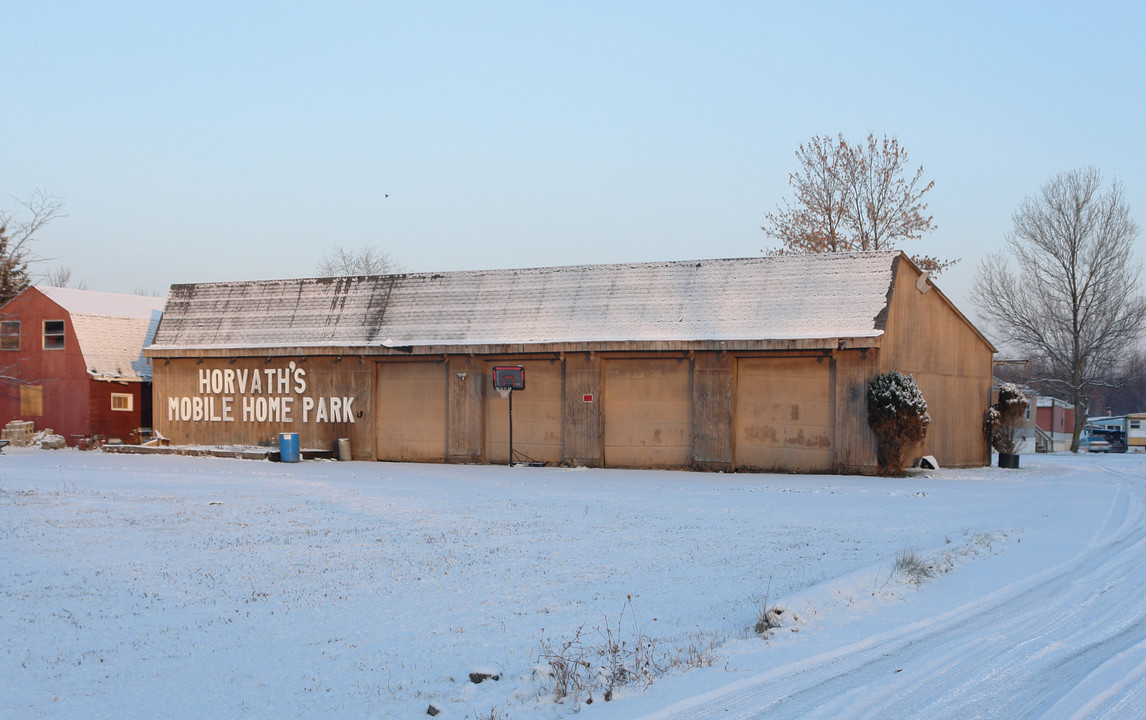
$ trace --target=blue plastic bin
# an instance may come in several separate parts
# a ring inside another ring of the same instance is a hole
[[[300,461],[300,454],[299,437],[298,433],[280,433],[279,437],[280,453],[280,458],[282,462],[287,462],[296,463]]]

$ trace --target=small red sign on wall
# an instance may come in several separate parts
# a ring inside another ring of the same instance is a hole
[[[582,396],[585,403],[589,403],[593,402],[594,396],[591,394],[586,394]]]

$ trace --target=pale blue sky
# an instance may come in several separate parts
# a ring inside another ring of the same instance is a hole
[[[171,283],[308,276],[331,245],[381,247],[411,271],[754,256],[775,244],[758,227],[787,193],[796,147],[814,135],[894,134],[937,185],[927,198],[939,230],[904,250],[964,259],[937,282],[971,316],[967,288],[981,259],[1002,242],[1015,206],[1057,172],[1092,165],[1122,182],[1138,223],[1146,225],[1146,3],[929,3],[425,2],[106,3],[0,1],[4,32],[1,194],[5,210],[37,187],[64,198],[68,215],[44,230],[36,249],[94,290],[164,292]]]

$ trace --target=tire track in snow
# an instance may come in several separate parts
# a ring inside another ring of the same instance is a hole
[[[1104,521],[1088,549],[1057,567],[1015,582],[1000,590],[937,616],[878,635],[840,649],[778,668],[646,716],[646,720],[734,720],[802,718],[891,718],[924,717],[934,720],[974,718],[1146,718],[1146,597],[1137,581],[1146,577],[1146,483],[1142,478],[1107,469],[1120,487]]]

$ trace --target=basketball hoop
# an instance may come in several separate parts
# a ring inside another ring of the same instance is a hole
[[[524,390],[524,367],[520,365],[513,366],[496,366],[492,367],[493,375],[493,386],[502,398],[508,398],[509,442],[509,465],[513,466],[514,462],[513,437],[513,408],[512,391],[517,390]]]

